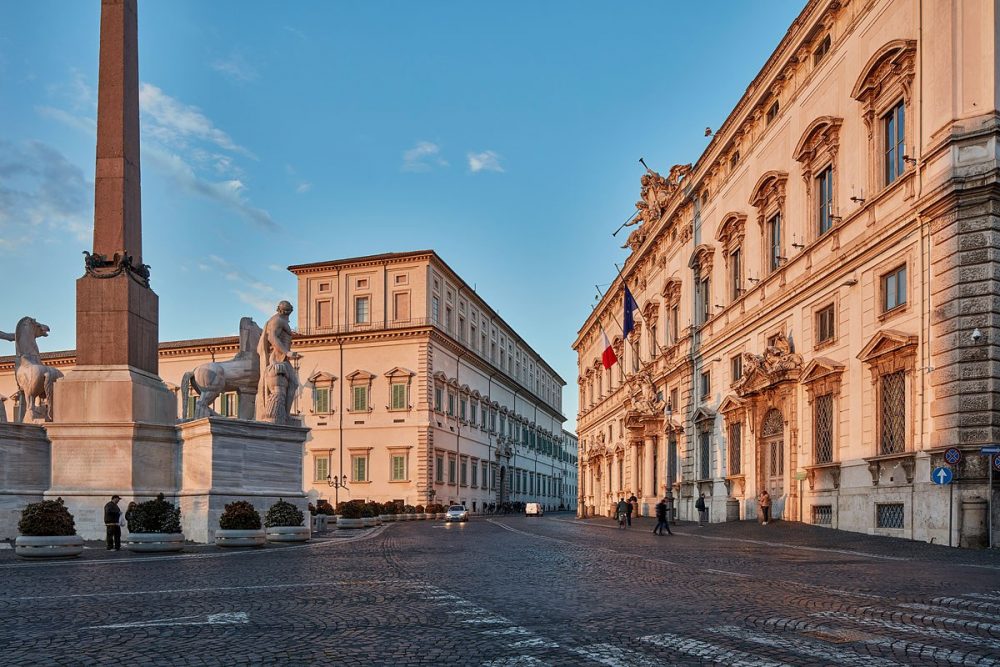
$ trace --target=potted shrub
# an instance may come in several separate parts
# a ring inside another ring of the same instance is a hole
[[[366,523],[366,527],[369,527],[381,524],[381,506],[378,502],[370,501],[365,504],[367,516],[366,518],[370,519],[370,522]]]
[[[404,505],[401,516],[403,521],[411,521],[415,519],[415,507],[411,505]]]
[[[164,494],[160,493],[155,499],[135,504],[126,513],[127,525],[129,533],[125,546],[132,552],[154,553],[165,552],[175,552],[183,550],[184,536],[181,530],[180,517],[180,509],[164,499]]]
[[[314,524],[314,532],[325,532],[328,528],[328,522],[332,519],[335,524],[335,511],[328,501],[323,499],[318,499],[314,508],[310,510],[313,514]]]
[[[261,527],[261,519],[259,514],[250,502],[241,500],[227,504],[220,518],[220,529],[215,532],[215,545],[222,547],[255,547],[265,545],[265,534]]]
[[[447,511],[445,506],[439,503],[435,503],[433,506],[434,518],[439,519],[444,519]],[[432,510],[428,509],[428,513]]]
[[[274,542],[305,542],[311,538],[310,527],[304,524],[304,513],[293,505],[280,499],[270,507],[265,516],[265,532],[267,541]]]
[[[417,520],[426,519],[425,510],[425,505],[417,505],[414,509],[415,513],[414,518]]]
[[[338,512],[337,529],[345,528],[347,529],[354,528],[363,528],[364,524],[363,517],[365,512],[365,508],[363,504],[357,501],[349,501],[338,504]]]
[[[27,505],[23,511],[18,526],[19,534],[15,542],[15,552],[17,556],[28,558],[69,558],[79,556],[83,550],[83,539],[75,533],[75,521],[61,497],[54,500],[45,500]]]
[[[392,502],[385,502],[380,509],[380,520],[384,523],[396,521],[397,505]]]

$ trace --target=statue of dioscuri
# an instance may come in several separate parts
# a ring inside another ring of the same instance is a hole
[[[250,317],[244,317],[240,319],[239,351],[233,359],[226,361],[205,363],[186,373],[182,377],[180,392],[184,402],[193,390],[198,395],[191,418],[199,418],[211,416],[216,414],[212,406],[217,397],[223,392],[238,391],[242,394],[254,394],[258,388],[260,373],[260,358],[257,353],[257,346],[263,330]]]
[[[17,412],[14,416],[14,421],[23,422],[26,416],[31,420],[53,421],[54,382],[64,376],[59,370],[41,363],[36,339],[48,335],[49,327],[38,322],[33,318],[25,316],[17,323],[14,336],[15,350],[15,378],[18,389]]]
[[[260,362],[260,376],[256,401],[256,420],[283,425],[289,423],[292,405],[299,385],[292,361],[301,358],[300,354],[291,351],[292,332],[288,319],[294,308],[288,301],[281,301],[277,306],[277,313],[269,319],[265,326],[257,347]]]

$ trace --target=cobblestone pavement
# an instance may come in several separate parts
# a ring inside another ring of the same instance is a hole
[[[1000,665],[1000,554],[967,551],[778,522],[765,527],[750,523],[674,527],[676,536],[654,537],[650,520],[637,520],[629,531],[618,530],[608,519],[579,520],[557,513],[543,518],[500,517],[447,526],[435,521],[392,524],[350,537],[320,538],[308,544],[234,552],[204,546],[179,555],[145,556],[89,550],[81,560],[53,563],[18,562],[10,550],[0,551],[0,658],[3,664],[235,665],[266,664],[555,666],[560,665],[638,666],[715,664],[772,667],[783,665]]]

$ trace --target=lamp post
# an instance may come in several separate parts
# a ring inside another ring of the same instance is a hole
[[[665,496],[667,508],[667,517],[674,518],[674,499],[672,490],[674,482],[670,448],[671,448],[670,433],[672,430],[672,417],[673,411],[671,402],[668,398],[665,408],[665,431],[666,455],[666,467],[667,469],[665,491]]]
[[[335,508],[339,503],[339,490],[342,489],[348,490],[347,478],[346,475],[336,476],[332,476],[328,475],[327,479],[328,485],[335,489]]]

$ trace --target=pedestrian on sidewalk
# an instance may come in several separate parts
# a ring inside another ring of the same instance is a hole
[[[763,525],[767,525],[770,519],[771,503],[771,498],[767,490],[765,489],[761,491],[759,498],[759,502],[761,510],[762,520]]]
[[[626,529],[626,519],[628,512],[628,504],[624,498],[620,498],[616,508],[616,513],[618,520],[620,529]]]
[[[663,529],[665,528],[667,533],[672,535],[667,518],[667,499],[665,496],[655,507],[655,512],[658,523],[657,524],[653,531],[654,534],[663,535]]]
[[[705,495],[703,492],[697,500],[695,506],[698,511],[699,517],[699,527],[705,526],[708,522],[708,512],[705,500]]]
[[[118,505],[121,497],[117,495],[113,495],[111,499],[104,507],[104,520],[106,527],[106,550],[120,550],[121,542],[121,529],[120,522],[122,513]]]
[[[637,499],[634,494],[629,498],[627,505],[627,524],[630,528],[632,524],[632,518],[633,512],[637,511]]]

